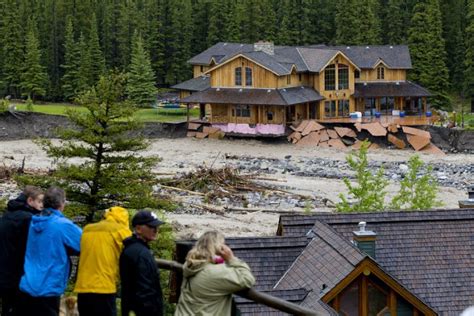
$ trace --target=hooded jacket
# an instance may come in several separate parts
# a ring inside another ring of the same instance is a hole
[[[123,247],[123,240],[132,234],[129,228],[129,215],[126,209],[119,207],[111,207],[105,214],[105,219],[97,223],[87,225],[84,229],[81,239],[81,253],[79,262],[78,275],[74,291],[78,293],[90,293],[111,294],[116,293],[119,279],[119,257]]]
[[[7,207],[7,211],[0,220],[0,293],[11,293],[14,289],[18,289],[20,279],[23,273],[23,268],[28,230],[32,215],[40,212],[32,208],[27,203],[27,198],[23,193],[18,198],[9,201]]]
[[[186,316],[190,315],[201,316],[208,316],[215,315],[224,316],[231,315],[232,301],[232,294],[240,290],[247,288],[251,288],[255,283],[255,279],[246,263],[236,258],[235,258],[223,264],[217,264],[205,262],[191,265],[187,260],[183,267],[183,282],[181,288],[181,292],[175,314],[175,316]]]
[[[34,215],[31,221],[27,243],[24,270],[24,274],[21,279],[20,284],[20,290],[34,297],[44,297],[59,296],[64,293],[70,270],[70,261],[68,255],[71,252],[79,253],[80,249],[80,241],[82,230],[70,220],[64,217],[60,211],[52,209],[47,209],[40,215]]]
[[[153,256],[146,242],[140,239],[135,235],[124,240],[124,249],[120,257],[121,294],[122,292],[121,301],[122,315],[128,315],[130,311],[134,311],[137,316],[148,315],[158,316],[163,315],[163,302],[159,271]]]

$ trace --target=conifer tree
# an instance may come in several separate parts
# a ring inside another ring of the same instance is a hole
[[[66,30],[64,46],[65,55],[64,56],[64,64],[60,66],[64,69],[64,74],[61,80],[62,82],[62,88],[64,99],[70,101],[75,97],[79,90],[79,75],[80,53],[77,45],[74,39],[74,31],[72,18],[69,17],[66,24]]]
[[[165,64],[164,66],[165,50],[164,31],[163,24],[162,7],[160,3],[154,0],[147,2],[146,10],[149,14],[148,18],[149,22],[148,30],[145,42],[146,43],[146,47],[150,53],[150,57],[153,70],[158,83],[165,83]]]
[[[376,6],[374,0],[341,0],[341,2],[337,9],[335,20],[336,24],[336,43],[343,45],[369,45],[380,44],[380,22],[376,13]]]
[[[241,42],[243,37],[243,32],[242,30],[245,19],[245,8],[244,4],[242,0],[238,0],[234,2],[231,1],[229,5],[230,7],[227,20],[228,20],[228,24],[225,27],[225,32],[227,41],[232,42]]]
[[[208,48],[208,29],[212,27],[210,27],[210,20],[211,16],[210,10],[212,2],[211,0],[195,0],[193,7],[193,23],[191,45],[192,49],[191,52],[193,55],[198,54]],[[226,32],[221,29],[220,31],[223,33],[224,37],[226,36]],[[228,1],[226,1],[226,5],[229,5]]]
[[[3,80],[6,90],[6,94],[9,94],[17,98],[20,94],[20,86],[21,80],[20,76],[22,72],[24,55],[23,52],[23,31],[19,23],[19,13],[16,6],[12,5],[6,10],[6,14],[1,18],[4,18],[4,26],[2,30],[2,35],[4,38],[3,47],[0,47],[3,51]]]
[[[81,93],[84,91],[89,89],[93,83],[92,81],[91,62],[90,50],[88,48],[87,42],[83,34],[81,33],[78,44],[79,48],[80,55],[78,72],[77,83],[77,92]]]
[[[54,144],[48,140],[42,140],[41,143],[49,156],[59,161],[57,168],[48,179],[66,190],[72,208],[83,211],[87,216],[87,221],[91,221],[96,211],[108,208],[119,203],[128,208],[156,207],[158,202],[152,197],[152,186],[153,176],[151,169],[156,162],[156,158],[144,158],[136,153],[146,148],[149,144],[142,138],[130,133],[142,126],[132,118],[136,108],[128,102],[123,100],[123,93],[125,89],[125,76],[120,74],[112,74],[101,78],[96,86],[79,97],[79,103],[88,111],[82,112],[71,109],[68,113],[69,119],[79,128],[65,129],[60,132],[60,144]],[[83,162],[79,164],[70,162],[70,160],[80,158]]]
[[[383,23],[383,42],[386,44],[396,45],[397,44],[404,44],[406,41],[406,30],[404,22],[404,12],[402,8],[403,0],[388,0],[384,9],[384,13],[383,20],[390,20],[390,23]]]
[[[409,73],[410,78],[430,90],[435,95],[431,103],[436,107],[440,108],[445,108],[449,107],[449,101],[447,95],[448,83],[448,70],[445,63],[446,56],[444,40],[442,36],[442,28],[441,15],[438,0],[424,0],[418,2],[415,6],[410,28],[409,31],[409,43],[412,61],[414,69]]]
[[[226,4],[224,1],[212,1],[210,4],[210,9],[209,9],[212,13],[209,17],[208,25],[206,43],[207,41],[207,48],[219,42],[224,40],[225,35],[223,31],[222,31],[227,23],[227,19]]]
[[[464,80],[463,89],[465,97],[471,99],[471,105],[474,100],[474,0],[468,0],[467,24],[465,34],[465,44],[466,48],[465,52],[464,65],[465,68],[464,73]]]
[[[130,69],[128,73],[127,86],[126,86],[128,97],[136,106],[148,106],[155,102],[156,96],[155,79],[149,56],[144,47],[143,40],[141,36],[135,33],[134,38],[130,65]]]
[[[36,96],[44,96],[46,93],[46,87],[48,83],[48,78],[45,67],[41,63],[41,53],[36,31],[36,23],[34,20],[30,19],[28,23],[28,30],[26,38],[25,55],[25,60],[23,66],[23,70],[21,74],[21,83],[22,95],[28,96],[28,99],[34,100]]]
[[[95,13],[91,19],[91,25],[89,33],[88,44],[89,53],[90,59],[90,72],[91,76],[92,84],[95,84],[98,80],[100,76],[104,74],[105,70],[105,62],[103,54],[100,46],[97,28],[97,23]]]

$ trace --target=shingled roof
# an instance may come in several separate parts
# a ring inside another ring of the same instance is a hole
[[[399,82],[382,82],[360,83],[355,83],[355,88],[354,97],[401,97],[405,96],[418,97],[428,97],[432,95],[428,90],[416,84],[409,81],[403,81]]]
[[[260,51],[254,51],[254,44],[226,43],[221,42],[214,45],[203,52],[191,58],[188,62],[194,65],[210,65],[213,60],[217,64],[223,63],[239,54],[257,62],[279,75],[285,75],[291,72],[291,69],[294,64],[298,72],[308,71],[313,72],[320,72],[323,68],[337,52],[341,52],[345,55],[359,68],[373,68],[382,60],[389,68],[398,69],[411,69],[412,67],[408,46],[404,45],[388,46],[327,46],[323,45],[301,46],[274,46],[274,56]]]
[[[208,76],[198,76],[200,77],[193,78],[189,80],[182,82],[171,87],[172,88],[180,90],[197,91],[202,91],[208,89],[210,86],[210,77]]]
[[[195,93],[180,100],[183,103],[187,103],[234,104],[259,105],[277,105],[284,106],[302,103],[322,100],[324,98],[315,90],[308,87],[299,87],[276,89],[267,89],[223,88],[210,88],[204,91]]]
[[[420,298],[440,314],[458,314],[467,307],[474,303],[474,287],[472,283],[472,274],[474,270],[474,261],[472,255],[474,251],[474,209],[455,209],[449,210],[411,212],[388,212],[345,214],[317,214],[309,216],[284,215],[280,217],[279,234],[292,235],[303,235],[308,233],[317,222],[324,222],[347,240],[351,240],[353,231],[357,228],[357,223],[361,221],[367,222],[367,229],[376,232],[376,262],[386,271],[398,279],[407,289]],[[308,276],[304,278],[314,282],[322,282],[316,277]],[[294,286],[305,286],[301,282]]]

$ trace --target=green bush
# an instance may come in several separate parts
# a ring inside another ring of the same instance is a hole
[[[10,103],[9,100],[5,99],[0,99],[0,113],[2,113],[8,111]]]

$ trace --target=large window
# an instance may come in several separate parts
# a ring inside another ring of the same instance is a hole
[[[236,69],[235,67],[235,85],[237,86],[241,86],[242,84],[242,69],[241,67],[237,67]]]
[[[384,79],[384,68],[383,66],[379,66],[377,69],[377,79]]]
[[[394,98],[392,97],[382,97],[380,100],[380,112],[383,114],[390,115],[392,114],[392,110],[394,110]]]
[[[335,117],[336,115],[336,101],[325,101],[325,106],[324,113],[325,117]]]
[[[354,77],[355,79],[359,79],[360,77],[360,71],[359,70],[355,70],[354,73]]]
[[[349,116],[349,100],[339,100],[338,103],[338,116],[342,117],[347,116]]]
[[[340,90],[349,88],[349,68],[347,65],[339,64],[338,67],[338,89]]]
[[[235,106],[235,116],[238,117],[249,117],[251,116],[250,107],[249,105],[239,105]]]
[[[325,76],[325,90],[335,90],[335,65],[330,65],[328,66],[327,66],[324,72]]]
[[[248,67],[245,68],[246,72],[245,77],[246,86],[252,86],[252,68]]]

